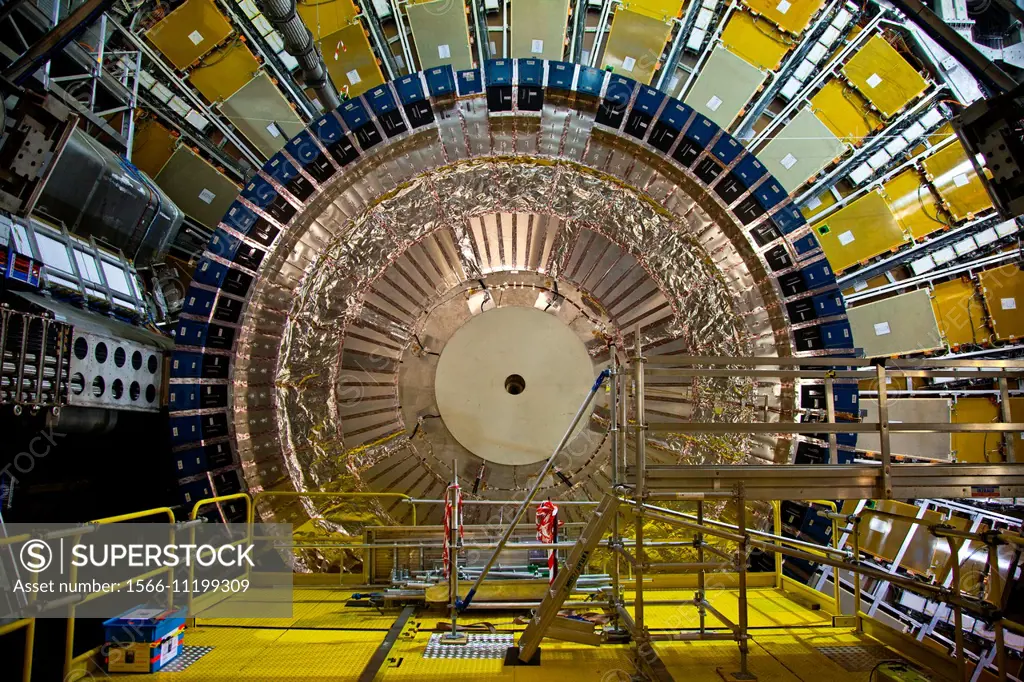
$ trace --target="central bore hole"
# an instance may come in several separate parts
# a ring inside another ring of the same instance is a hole
[[[507,377],[504,384],[507,392],[512,395],[517,395],[521,393],[525,390],[525,380],[519,374],[512,374]]]

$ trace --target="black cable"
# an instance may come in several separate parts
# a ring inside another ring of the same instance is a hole
[[[413,431],[409,437],[410,440],[416,436],[421,425],[423,420],[430,418],[436,418],[440,419],[442,416],[435,414],[430,414],[419,417]]]
[[[906,661],[902,659],[889,659],[885,660],[881,660],[874,666],[869,674],[868,682],[872,682],[874,678],[876,672],[882,665],[889,664],[897,664],[906,665]]]
[[[431,355],[440,356],[440,354],[432,351],[427,350],[425,346],[415,332],[412,333],[414,339],[424,353]]]

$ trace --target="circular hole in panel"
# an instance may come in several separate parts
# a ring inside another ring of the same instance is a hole
[[[89,349],[88,343],[84,337],[77,337],[74,342],[74,351],[75,357],[79,360],[83,360],[87,357]]]
[[[507,377],[504,384],[506,392],[512,395],[519,395],[525,390],[526,386],[525,381],[521,375],[513,374]]]
[[[123,396],[124,390],[123,383],[121,379],[115,379],[111,386],[111,392],[112,396],[115,400],[119,400]]]
[[[95,358],[98,363],[103,364],[107,358],[108,352],[106,344],[101,342],[96,345],[95,350]]]
[[[118,346],[115,350],[114,355],[114,362],[116,366],[120,368],[124,366],[127,358],[127,355],[123,347]]]
[[[71,376],[70,384],[72,392],[76,395],[81,395],[84,390],[85,385],[84,382],[84,376],[80,372],[76,372]]]
[[[151,403],[155,401],[156,395],[156,390],[154,385],[151,384],[146,387],[146,401]]]
[[[133,381],[130,385],[129,390],[129,396],[132,401],[136,401],[140,398],[141,392],[141,386],[137,381]]]
[[[103,396],[105,389],[105,383],[104,379],[100,376],[96,376],[93,381],[92,384],[93,397],[98,398]]]
[[[133,369],[137,371],[142,368],[142,355],[140,351],[134,351],[132,355],[132,365]]]
[[[158,361],[156,355],[150,355],[147,362],[149,373],[155,374],[158,368]]]

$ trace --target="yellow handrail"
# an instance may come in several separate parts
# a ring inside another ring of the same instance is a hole
[[[841,591],[840,582],[837,569],[833,569],[835,615],[842,616],[841,595]],[[835,518],[831,519],[832,527],[832,547],[839,550],[838,522]],[[809,502],[829,508],[834,514],[838,514],[838,507],[835,502],[828,500],[810,500]]]
[[[190,520],[194,520],[197,518],[199,509],[203,506],[240,499],[245,499],[247,509],[246,518],[251,518],[253,511],[253,501],[247,493],[235,493],[232,494],[203,499],[196,502],[190,514]]]
[[[0,626],[0,636],[8,634],[23,628],[26,629],[25,636],[24,655],[22,667],[22,682],[30,682],[33,662],[33,657],[35,630],[35,618],[24,618],[19,620]]]

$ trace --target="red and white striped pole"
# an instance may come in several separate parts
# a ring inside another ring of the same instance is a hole
[[[547,500],[538,506],[536,514],[537,532],[537,538],[539,542],[547,544],[554,544],[557,540],[558,527],[563,524],[558,518],[558,507],[549,500]],[[557,562],[556,549],[552,548],[548,552],[549,583],[553,583],[557,573]]]

